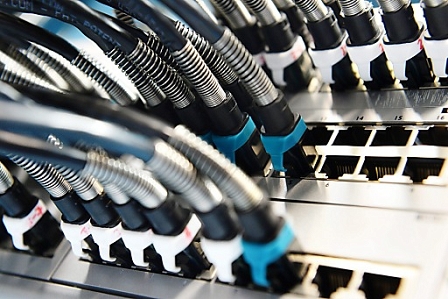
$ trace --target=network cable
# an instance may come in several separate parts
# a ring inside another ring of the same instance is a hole
[[[384,51],[383,40],[384,33],[379,27],[376,21],[372,4],[362,0],[339,0],[343,12],[345,28],[347,30],[349,37],[347,41],[347,50],[353,62],[357,65],[360,76],[366,86],[370,89],[391,88],[395,83],[395,78],[393,74],[392,66],[388,60]]]
[[[125,3],[127,10],[134,16],[151,27],[161,37],[161,41],[168,47],[172,55],[182,70],[183,74],[192,85],[205,105],[205,112],[212,123],[213,141],[217,147],[223,151],[232,161],[240,164],[248,173],[264,171],[268,162],[268,157],[264,152],[258,132],[252,119],[243,114],[238,107],[232,94],[225,91],[221,86],[191,42],[180,33],[168,18],[151,8],[151,6],[142,4],[138,5],[134,3],[130,4]],[[212,57],[207,61],[216,65],[217,59]],[[237,83],[236,75],[232,80],[231,84]],[[213,50],[209,51],[205,55],[214,54]],[[227,66],[223,60],[220,67]],[[232,74],[222,74],[222,70],[217,70],[223,75],[228,76]],[[259,148],[262,149],[257,152],[252,149]],[[145,15],[140,18],[139,13]],[[185,30],[179,30],[187,34]]]
[[[185,1],[174,2],[166,0],[166,4],[188,22],[190,26],[207,39],[226,59],[229,64],[239,76],[245,87],[254,100],[259,119],[262,124],[262,141],[266,151],[270,154],[274,169],[281,172],[286,171],[292,176],[300,177],[308,175],[312,170],[303,154],[303,150],[300,145],[300,141],[306,129],[303,119],[299,116],[295,116],[291,111],[282,92],[277,90],[266,74],[252,58],[250,54],[230,31],[221,27],[197,12]]]
[[[11,236],[14,247],[19,250],[27,250],[39,255],[50,255],[49,251],[57,246],[63,237],[57,222],[49,212],[44,202],[36,197],[30,194],[26,188],[16,179],[2,163],[0,163],[0,206],[4,210],[4,214],[2,218],[3,223],[6,229]]]
[[[308,53],[304,42],[302,36],[295,36],[285,15],[282,15],[271,0],[243,0],[243,2],[256,17],[259,22],[261,31],[267,47],[267,51],[264,57],[273,81],[276,85],[289,91],[297,91],[302,89],[306,89],[315,75],[314,70],[314,66]]]
[[[401,82],[401,84],[409,88],[417,88],[429,85],[433,85],[436,78],[432,70],[432,65],[423,47],[422,35],[424,31],[424,26],[416,21],[410,0],[377,0],[381,8],[381,15],[385,28],[387,38],[384,43],[385,53],[393,65],[395,75]]]
[[[98,63],[96,62],[93,63],[67,41],[45,30],[26,21],[10,15],[0,12],[0,27],[11,35],[19,37],[42,46],[60,55],[80,70],[107,91],[111,98],[118,103],[124,105],[128,105],[138,100],[133,96],[128,94],[125,90],[106,74],[97,67]],[[26,51],[34,55],[45,62],[62,76],[69,82],[78,82],[79,79],[73,76],[70,71],[64,68],[62,64],[58,63],[49,55],[37,47],[32,45]]]
[[[100,102],[94,102],[95,107],[103,106],[102,110],[86,111],[81,113],[94,113],[99,120],[110,117],[126,126],[145,136],[159,136],[168,141],[182,153],[186,155],[199,170],[210,178],[232,201],[242,225],[245,230],[243,236],[243,254],[246,261],[251,265],[254,282],[260,285],[284,291],[299,281],[296,270],[287,260],[285,255],[288,247],[293,238],[289,225],[272,212],[263,193],[250,178],[211,147],[184,128],[170,129],[156,121],[141,117],[137,113],[123,109],[119,112]],[[43,156],[48,147],[36,141],[21,138],[0,138],[2,148],[9,150],[13,148],[17,151]],[[76,170],[84,169],[87,158],[86,154],[77,152],[73,150],[48,155],[44,158],[52,163],[65,162]],[[52,103],[53,106],[63,106],[74,109],[81,104],[82,100],[75,104],[46,96],[36,99],[40,102]],[[149,147],[146,152],[139,154],[139,150],[131,150],[145,161],[151,161],[151,151]],[[11,113],[14,106],[12,102],[4,102],[6,110],[0,113]],[[76,131],[89,130],[89,122],[85,118],[83,127],[77,126]],[[270,265],[269,269],[276,269],[277,277],[271,277],[266,271]],[[39,114],[30,118],[22,119],[23,122],[37,121]],[[77,122],[65,124],[67,129],[74,126]],[[49,115],[54,116],[56,112],[48,111]],[[102,143],[112,149],[110,144]],[[5,119],[5,115],[1,115],[1,119]],[[137,141],[132,146],[138,146]],[[108,135],[106,130],[103,137]],[[69,116],[70,119],[77,116]],[[49,153],[53,153],[53,147]],[[271,251],[274,247],[276,252]],[[67,152],[68,156],[62,154]],[[34,148],[31,152],[30,147]]]
[[[425,34],[423,41],[426,51],[431,59],[434,73],[438,76],[440,81],[445,85],[447,84],[448,70],[448,58],[447,54],[448,44],[448,28],[446,18],[448,7],[448,1],[444,0],[423,0],[421,3],[426,21],[428,34]]]
[[[256,18],[250,14],[248,10],[240,0],[231,0],[223,1],[211,0],[211,2],[227,21],[233,32],[252,55],[260,66],[264,66],[265,64],[264,55],[266,46],[258,26]]]

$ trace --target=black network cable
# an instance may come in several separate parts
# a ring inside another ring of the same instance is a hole
[[[296,36],[292,31],[286,16],[281,14],[277,8],[271,0],[243,0],[243,2],[256,17],[260,24],[262,33],[267,47],[267,52],[264,57],[274,83],[283,88],[289,91],[296,91],[306,89],[311,81],[315,76],[313,63],[307,51],[303,40],[301,36]]]
[[[307,48],[314,45],[313,38],[307,27],[305,23],[305,17],[295,4],[293,0],[273,0],[277,8],[286,15],[290,24],[292,31],[302,37],[307,47]]]
[[[37,88],[53,90],[53,91],[62,92],[62,91],[51,83],[47,81],[42,79],[35,74],[27,70],[26,68],[22,67],[17,63],[16,66],[19,66],[19,68],[9,66],[5,64],[0,61],[0,81],[2,81],[13,85],[22,86],[33,87]]]
[[[446,17],[448,14],[448,1],[444,0],[423,0],[421,3],[426,21],[428,34],[430,35],[425,35],[424,40],[424,44],[426,51],[431,59],[432,60],[434,73],[438,76],[442,84],[448,84],[448,59],[447,54],[448,42],[447,44],[448,36],[448,25],[446,21]]]
[[[290,109],[282,92],[277,90],[266,74],[253,59],[251,55],[230,31],[214,23],[198,12],[185,1],[166,1],[166,3],[189,23],[191,27],[203,36],[220,52],[237,74],[256,104],[255,108],[259,119],[263,126],[261,130],[262,134],[262,141],[266,150],[270,154],[274,169],[281,172],[288,171],[288,175],[300,177],[310,174],[312,170],[305,158],[303,151],[300,145],[300,141],[306,129],[305,123],[301,117],[294,115]]]
[[[265,51],[265,43],[262,37],[255,17],[250,14],[250,13],[240,0],[211,0],[211,2],[227,21],[232,31],[244,45],[247,49],[254,57],[258,62],[261,67],[265,64],[263,56]]]
[[[49,212],[42,200],[30,194],[26,188],[15,178],[11,174],[1,162],[0,165],[0,207],[4,210],[3,223],[8,231],[11,235],[14,247],[20,250],[28,250],[36,254],[43,255],[49,255],[51,250],[55,248],[62,239],[63,236],[60,230],[57,222]]]
[[[249,173],[264,171],[268,162],[267,154],[263,154],[264,150],[257,152],[252,149],[262,147],[261,141],[257,130],[252,120],[241,112],[236,104],[232,94],[226,93],[193,46],[176,28],[169,19],[148,5],[137,5],[133,4],[125,6],[131,14],[149,26],[160,36],[161,40],[169,49],[172,55],[182,70],[183,74],[193,86],[205,104],[205,111],[209,117],[212,124],[213,140],[216,146],[222,150],[232,161],[237,163],[241,162],[241,166]],[[216,63],[217,59],[213,57],[207,61]],[[208,51],[206,55],[214,54],[214,52]],[[234,77],[232,84],[238,79]],[[144,18],[137,14],[144,14]],[[155,28],[153,23],[159,24]],[[223,60],[221,65],[226,66]],[[152,21],[148,21],[149,15]]]
[[[361,79],[363,79],[365,85],[370,89],[390,88],[394,85],[396,80],[393,74],[392,67],[384,51],[383,40],[383,36],[384,32],[380,28],[376,21],[372,4],[362,0],[339,0],[343,12],[345,28],[348,32],[349,38],[347,41],[347,50],[352,60],[358,67]]]
[[[17,17],[0,12],[0,27],[11,35],[16,36],[29,41],[40,45],[60,55],[80,70],[107,91],[113,100],[123,105],[128,105],[138,100],[134,97],[129,95],[125,90],[106,74],[95,66],[96,62],[93,63],[67,41],[39,27]],[[49,55],[40,49],[32,45],[32,46],[26,50],[35,55],[45,62],[62,76],[69,82],[80,81],[69,70],[65,69],[59,64]]]
[[[50,82],[54,85],[58,85],[60,82],[60,80],[55,79],[47,73],[48,68],[34,61],[20,50],[23,49],[22,45],[29,46],[29,42],[23,43],[15,37],[7,34],[0,33],[0,51],[2,52],[21,65],[39,77],[49,82]],[[67,85],[65,79],[62,85]],[[60,88],[62,86],[57,86]]]
[[[114,262],[125,265],[130,263],[128,254],[122,242],[119,238],[119,234],[108,234],[105,232],[115,230],[119,223],[120,219],[113,209],[109,206],[108,199],[104,196],[101,186],[95,185],[93,180],[84,181],[81,187],[77,181],[77,187],[88,188],[90,190],[83,190],[79,189],[76,193],[69,183],[52,165],[45,163],[37,163],[32,160],[16,155],[7,155],[13,162],[22,168],[41,185],[51,195],[50,197],[55,204],[61,211],[69,223],[79,221],[81,216],[82,225],[90,218],[90,230],[94,242],[98,244],[101,259],[108,262]],[[87,193],[83,193],[83,198],[79,198],[79,191],[87,191]],[[104,238],[105,235],[112,236],[114,239]],[[86,210],[89,216],[86,220]],[[92,257],[95,257],[95,253]]]
[[[286,271],[287,279],[278,285],[273,283],[274,288],[281,290],[288,288],[297,281],[294,273],[289,273],[291,265],[284,260],[287,248],[294,237],[288,226],[270,210],[263,193],[250,178],[216,151],[187,130],[181,127],[172,130],[158,122],[124,108],[119,112],[104,103],[96,102],[93,105],[103,108],[81,112],[81,114],[92,113],[99,119],[106,119],[113,116],[114,120],[123,123],[126,127],[131,128],[145,135],[156,135],[166,139],[191,160],[196,167],[215,182],[231,199],[246,230],[244,237],[248,242],[242,244],[248,248],[246,258],[255,264],[254,256],[257,265],[267,269],[269,264],[286,263],[277,270]],[[85,154],[73,149],[69,151],[54,154],[54,149],[50,148],[46,156],[42,155],[49,149],[46,143],[42,144],[29,138],[18,136],[11,138],[10,134],[2,133],[0,137],[0,143],[1,147],[40,157],[52,163],[57,163],[61,161],[75,170],[82,170],[87,158]],[[63,106],[77,110],[83,102],[82,98],[74,105],[65,100],[51,98],[47,92],[47,96],[37,99],[41,102],[50,103],[54,106]],[[272,245],[278,248],[280,255],[275,256],[262,254],[265,258],[259,259],[258,254],[263,252]],[[265,286],[269,285],[263,272],[254,271],[255,282]],[[151,156],[137,155],[145,161],[149,161]],[[6,109],[4,113],[12,113],[11,109]],[[90,129],[78,126],[77,130]],[[85,118],[84,125],[90,126]],[[39,119],[39,114],[31,117]],[[78,164],[80,157],[84,162]],[[55,113],[48,111],[49,116]],[[32,120],[27,116],[27,122]],[[107,149],[111,144],[105,144]],[[72,126],[76,126],[75,120]],[[280,273],[278,277],[284,277]],[[106,130],[103,134],[108,134]]]
[[[98,44],[98,45],[120,68],[124,68],[123,71],[128,74],[132,71],[138,71],[132,64],[130,67],[127,55],[137,63],[145,62],[144,69],[154,80],[178,109],[176,111],[183,122],[189,127],[197,133],[205,135],[208,131],[207,124],[199,110],[200,108],[191,93],[180,78],[172,71],[168,69],[158,57],[143,44],[124,30],[105,17],[93,11],[79,1],[65,1],[63,0],[51,2],[51,6],[47,6],[39,1],[35,0],[32,7],[22,8],[17,8],[17,10],[51,16],[52,16],[75,26],[88,37]],[[85,61],[82,61],[80,69],[83,69]],[[0,7],[6,7],[3,3]]]
[[[358,74],[354,70],[352,62],[347,54],[346,45],[347,33],[339,27],[333,11],[326,6],[321,0],[295,0],[296,5],[303,11],[307,20],[307,25],[309,30],[313,36],[315,48],[308,49],[314,63],[320,70],[324,83],[331,83],[333,88],[337,90],[341,90],[358,87],[360,81]]]
[[[425,51],[423,46],[422,35],[424,31],[424,26],[416,21],[412,5],[410,0],[377,0],[381,8],[380,12],[386,32],[387,39],[385,38],[384,46],[386,54],[393,65],[395,75],[401,82],[405,86],[409,88],[416,88],[434,84],[435,76],[432,70],[432,64]]]

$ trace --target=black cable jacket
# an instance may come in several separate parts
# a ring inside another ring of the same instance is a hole
[[[64,148],[63,151],[44,141],[37,139],[21,135],[0,130],[0,151],[3,155],[12,154],[25,156],[37,161],[46,161],[55,164],[67,166],[75,171],[79,171],[83,169],[86,163],[87,157],[86,153],[76,149],[70,148]]]
[[[94,119],[116,123],[142,134],[141,135],[158,137],[166,141],[172,134],[173,128],[164,122],[158,119],[150,117],[146,114],[144,114],[137,110],[129,107],[122,107],[103,101],[92,101],[91,97],[85,95],[75,94],[62,94],[46,90],[39,90],[23,86],[16,87],[16,89],[33,99],[37,103],[53,107],[70,111],[80,115],[88,116]]]
[[[164,16],[164,15],[153,8],[147,0],[97,0],[97,1],[124,12],[128,14],[149,26],[159,37],[162,42],[173,51],[177,51],[181,49],[185,46],[186,42],[185,38],[179,33],[169,19]]]
[[[41,45],[59,54],[68,60],[71,61],[76,58],[79,53],[77,49],[64,39],[44,29],[19,18],[11,15],[0,12],[0,30],[3,32],[7,32],[9,36],[16,36]]]
[[[222,36],[224,32],[224,28],[216,23],[208,16],[204,13],[200,11],[193,6],[185,0],[160,0],[173,11],[184,19],[189,25],[192,28],[203,36],[212,44],[218,41]]]
[[[29,0],[32,5],[15,7],[14,10],[48,16],[52,17],[73,25],[78,28],[81,32],[94,41],[101,47],[103,51],[109,51],[116,47],[128,54],[137,46],[137,40],[110,21],[94,11],[80,1],[64,0],[54,0],[50,1],[40,0]],[[0,8],[12,9],[5,3],[0,3]]]
[[[148,42],[149,36],[142,30],[138,28],[131,26],[117,18],[106,14],[101,12],[97,12],[99,13],[110,20],[115,24],[133,36],[140,39],[146,43]]]

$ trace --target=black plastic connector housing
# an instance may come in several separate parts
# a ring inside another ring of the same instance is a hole
[[[112,206],[112,202],[105,194],[101,194],[91,200],[87,201],[82,201],[82,204],[91,217],[92,219],[91,221],[93,225],[105,228],[110,228],[115,227],[118,222],[119,222],[120,218]]]
[[[147,219],[146,219],[142,213],[142,208],[139,203],[133,200],[131,200],[124,205],[113,204],[113,207],[120,217],[123,223],[122,222],[123,227],[129,230],[136,231],[145,231],[150,230],[151,226]]]
[[[307,51],[303,51],[301,55],[290,65],[284,69],[284,80],[286,84],[285,90],[293,92],[307,88],[311,80],[315,75],[313,63]],[[281,53],[290,50],[293,46],[297,38],[292,31],[289,23],[285,15],[283,13],[281,21],[267,26],[262,26],[261,28],[269,53]]]
[[[29,246],[31,252],[38,255],[51,256],[53,251],[61,241],[64,236],[59,228],[59,224],[47,210],[35,225],[23,235],[25,245]],[[38,203],[38,198],[30,194],[22,184],[14,177],[14,183],[4,194],[0,195],[0,205],[3,209],[6,216],[13,218],[22,218],[29,214]]]
[[[347,33],[342,30],[341,29],[336,18],[330,9],[329,13],[322,19],[316,22],[307,22],[308,28],[314,38],[315,50],[326,50],[333,49],[340,46]],[[335,90],[343,90],[349,88],[354,88],[358,86],[359,82],[359,78],[355,71],[354,72],[353,64],[348,55],[345,55],[343,59],[342,59],[332,67],[332,77],[335,83],[330,86]]]
[[[204,112],[203,105],[201,101],[196,100],[184,108],[178,109],[180,108],[175,108],[176,113],[183,124],[187,127],[194,133],[200,136],[209,133],[210,129],[208,125],[210,121],[209,120]]]
[[[445,20],[448,15],[448,3],[445,3],[437,7],[426,7],[422,1],[422,5],[426,21],[427,27],[432,39],[443,40],[448,38],[448,22]]]
[[[411,4],[407,5],[395,12],[383,13],[382,17],[385,27],[388,40],[384,43],[389,44],[397,44],[413,42],[420,38],[424,28],[417,23],[414,17],[414,12]],[[431,61],[427,56],[423,48],[420,52],[407,61],[405,73],[408,80],[400,83],[409,88],[418,88],[434,82],[435,76],[432,71],[432,65]]]
[[[231,30],[235,35],[242,43],[252,55],[256,55],[261,53],[265,51],[265,42],[262,36],[259,27],[255,21],[253,25]]]
[[[59,198],[55,198],[51,195],[51,199],[56,206],[62,214],[62,216],[65,222],[73,224],[81,224],[86,222],[90,217],[82,205],[81,200],[73,190],[65,195]]]
[[[202,234],[206,238],[212,240],[220,240],[225,241],[234,239],[238,234],[242,230],[238,222],[236,214],[224,203],[221,203],[212,210],[206,213],[196,212],[196,214],[204,224]]]

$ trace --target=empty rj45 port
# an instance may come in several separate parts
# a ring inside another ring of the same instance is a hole
[[[329,267],[320,265],[318,269],[315,277],[313,283],[317,285],[321,297],[330,298],[331,294],[335,292],[338,289],[347,287],[348,284],[352,275],[353,271],[345,269]]]
[[[395,295],[397,292],[401,282],[401,278],[389,276],[375,274],[369,273],[364,273],[363,278],[362,285],[361,283],[360,289],[365,293],[366,299],[381,299],[386,298],[387,295]]]

